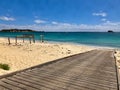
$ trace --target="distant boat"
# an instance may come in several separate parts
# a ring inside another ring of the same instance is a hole
[[[113,33],[113,31],[112,30],[108,30],[109,33]]]

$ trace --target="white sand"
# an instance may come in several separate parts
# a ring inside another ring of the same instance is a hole
[[[0,63],[9,64],[10,68],[10,70],[8,71],[0,69],[0,75],[6,74],[12,72],[19,70],[20,70],[31,67],[37,65],[54,60],[56,60],[56,59],[68,56],[75,54],[84,52],[89,51],[95,49],[95,47],[82,45],[69,44],[57,43],[41,43],[29,44],[28,42],[22,43],[22,41],[18,40],[19,44],[17,45],[14,44],[15,40],[12,40],[12,44],[10,45],[8,45],[8,43],[7,39],[3,38],[0,38]]]

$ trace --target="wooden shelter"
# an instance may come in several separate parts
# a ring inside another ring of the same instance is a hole
[[[18,39],[22,39],[24,44],[25,40],[25,39],[29,39],[30,45],[32,41],[34,44],[35,42],[35,36],[32,34],[25,34],[21,35],[15,36],[15,43],[16,45],[18,43]],[[43,42],[44,42],[44,35],[40,35],[40,41]],[[8,44],[10,45],[11,44],[10,37],[8,37]]]
[[[27,38],[28,38],[31,45],[31,41],[32,39],[33,43],[35,43],[35,39],[33,34],[24,34],[20,36],[16,36],[15,38],[15,42],[17,45],[17,40],[18,38],[22,38],[23,40],[23,44],[26,37]]]
[[[18,38],[24,39],[23,40],[23,44],[25,40],[25,39],[29,39],[30,45],[33,40],[33,43],[35,43],[35,38],[33,34],[24,34],[22,35],[16,36],[15,39],[15,44],[19,43],[18,42]],[[10,39],[10,37],[8,37],[8,44],[10,45],[11,44]]]

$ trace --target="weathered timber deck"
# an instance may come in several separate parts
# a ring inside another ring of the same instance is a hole
[[[117,71],[116,66],[115,60],[113,55],[113,51],[95,50],[92,51],[80,54],[75,55],[68,57],[42,65],[40,65],[30,69],[15,73],[5,76],[3,76],[0,80],[0,90],[23,90],[119,90],[118,85],[118,83],[116,69]]]

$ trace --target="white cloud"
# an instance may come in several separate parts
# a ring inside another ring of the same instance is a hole
[[[9,21],[14,21],[15,19],[15,18],[3,16],[0,16],[0,20]]]
[[[66,26],[70,26],[72,24],[66,23],[57,22],[53,21],[54,22],[50,22],[54,25],[59,25]]]
[[[59,23],[54,21],[52,22],[51,23],[55,25]]]
[[[116,22],[106,21],[107,22],[103,23],[103,25],[107,25],[116,26],[120,26],[120,22]]]
[[[107,19],[106,18],[102,18],[101,21],[107,21]]]
[[[73,24],[65,23],[60,23],[60,25],[65,26],[71,26]]]
[[[39,24],[46,23],[46,21],[42,20],[41,20],[37,19],[39,20],[34,20],[35,23]]]
[[[96,16],[106,17],[107,15],[107,13],[103,12],[97,12],[99,13],[94,13],[91,15]]]
[[[39,31],[61,31],[65,32],[72,31],[72,32],[77,31],[83,31],[81,32],[87,31],[94,32],[98,31],[96,32],[101,32],[109,30],[113,30],[117,32],[120,32],[120,22],[115,22],[107,21],[101,24],[95,25],[81,24],[76,24],[64,23],[60,23],[56,25],[50,24],[44,24],[46,25],[41,24],[27,25],[20,26],[16,25],[12,25],[0,24],[0,29],[8,29],[12,28],[25,29],[31,29]]]

